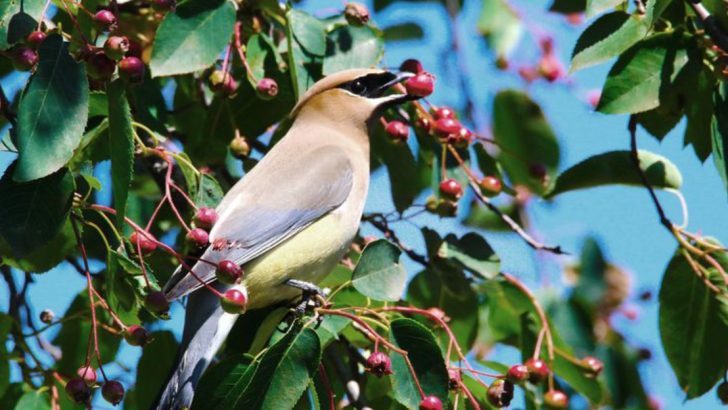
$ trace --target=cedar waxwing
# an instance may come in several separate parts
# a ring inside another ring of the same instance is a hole
[[[192,269],[196,277],[178,268],[163,290],[170,301],[192,293],[188,299],[183,336],[177,363],[158,401],[157,409],[181,409],[191,405],[197,382],[230,331],[238,315],[223,313],[218,296],[203,287],[198,279],[210,283],[215,281],[215,264],[222,260],[231,260],[244,267],[244,278],[239,288],[248,295],[248,310],[297,300],[302,294],[301,285],[318,283],[331,271],[346,252],[359,227],[369,185],[369,122],[383,108],[414,99],[410,94],[384,94],[389,87],[413,75],[409,73],[396,74],[376,69],[352,69],[330,75],[314,84],[300,99],[291,114],[294,120],[288,132],[257,165],[230,189],[217,208],[219,218],[209,234],[210,244],[201,258],[211,263],[197,262]],[[216,289],[226,289],[225,285],[215,283]]]

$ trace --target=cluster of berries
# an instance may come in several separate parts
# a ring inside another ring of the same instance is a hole
[[[92,388],[97,386],[97,378],[96,369],[90,366],[85,366],[78,369],[75,377],[71,378],[65,385],[65,391],[68,396],[73,402],[81,404],[88,404],[92,394]],[[104,399],[113,405],[119,404],[124,397],[125,391],[123,386],[120,382],[113,380],[105,381],[101,387],[102,391],[102,395]]]

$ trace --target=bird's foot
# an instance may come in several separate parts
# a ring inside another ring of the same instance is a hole
[[[283,328],[279,327],[279,331],[285,332],[289,330],[293,323],[304,316],[308,313],[315,313],[315,309],[324,306],[325,302],[323,290],[314,284],[307,282],[293,279],[289,279],[283,284],[302,290],[302,295],[301,300],[293,306],[282,322],[286,326]],[[323,318],[317,315],[315,328],[320,325]]]

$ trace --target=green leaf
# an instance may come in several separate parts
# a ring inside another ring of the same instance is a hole
[[[240,354],[228,357],[213,365],[205,371],[198,385],[195,390],[195,397],[193,401],[192,409],[205,408],[215,400],[229,393],[230,386],[226,384],[226,381],[241,377],[247,373],[250,368],[255,369],[251,364],[252,359],[248,356]],[[249,376],[252,376],[252,372],[248,372]],[[198,407],[199,402],[204,404],[199,405],[203,407]]]
[[[76,240],[72,229],[70,220],[67,218],[60,231],[49,241],[43,244],[26,254],[21,252],[20,257],[16,257],[12,249],[0,236],[0,256],[5,264],[7,265],[26,272],[39,273],[46,272],[60,263],[69,255],[77,250]]]
[[[394,25],[384,28],[383,37],[385,41],[396,41],[419,40],[424,37],[424,32],[422,28],[419,24],[412,22],[403,23]]]
[[[165,383],[169,374],[170,370],[174,364],[178,349],[178,344],[172,332],[168,331],[159,331],[152,333],[153,341],[143,349],[141,358],[139,360],[136,372],[137,376],[135,384],[132,391],[133,398],[133,402],[137,408],[142,409],[152,408],[155,400]]]
[[[453,234],[448,234],[440,246],[437,253],[438,258],[449,260],[456,265],[473,273],[484,279],[491,279],[499,273],[500,263],[500,259],[487,242],[481,235],[473,232],[469,232],[459,239]]]
[[[300,96],[322,76],[322,61],[326,51],[326,28],[324,22],[302,11],[295,9],[290,9],[285,16],[288,23],[286,34],[288,47],[289,69],[296,97]]]
[[[385,239],[372,242],[365,248],[352,276],[352,285],[361,293],[375,300],[390,301],[398,301],[402,295],[407,277],[406,271],[398,260],[402,252],[400,248]]]
[[[274,53],[270,41],[264,33],[258,33],[250,36],[247,43],[246,50],[246,56],[248,63],[253,75],[254,79],[261,79],[266,77],[266,62],[274,56]]]
[[[462,223],[466,226],[495,231],[511,231],[511,228],[495,213],[483,206],[479,201],[475,200],[470,203],[470,207],[467,216]],[[504,214],[509,216],[517,223],[521,225],[519,208],[514,202],[510,202],[499,206],[499,210]]]
[[[367,68],[375,66],[379,63],[384,54],[384,46],[381,32],[369,26],[355,27],[347,25],[339,27],[332,31],[329,35],[327,41],[327,48],[326,55],[323,62],[323,74],[327,75],[350,68]]]
[[[89,118],[96,116],[108,116],[108,101],[105,92],[99,91],[92,91],[89,95]]]
[[[403,212],[410,207],[418,194],[424,188],[423,184],[418,177],[419,175],[416,161],[410,148],[407,144],[395,144],[391,142],[382,127],[376,126],[374,133],[370,139],[372,152],[372,156],[383,163],[387,168],[387,174],[390,184],[392,198],[395,208],[399,212]]]
[[[435,395],[442,401],[444,408],[448,408],[448,375],[444,359],[441,351],[432,332],[423,325],[416,321],[411,319],[402,318],[393,320],[390,325],[392,340],[398,347],[408,352],[408,357],[423,390],[429,395]],[[395,399],[406,407],[411,409],[418,408],[421,398],[404,358],[398,354],[393,354],[391,358],[393,371],[392,380]]]
[[[50,397],[45,392],[37,391],[30,391],[32,392],[25,393],[20,399],[15,406],[15,410],[51,410]]]
[[[223,198],[224,192],[215,178],[211,175],[203,173],[199,178],[198,188],[193,196],[192,195],[193,200],[198,207],[204,207],[215,208]]]
[[[728,351],[724,347],[724,341],[728,339],[728,326],[721,318],[721,303],[698,275],[693,270],[679,249],[665,270],[659,294],[659,325],[662,344],[666,355],[681,387],[686,393],[687,399],[698,397],[710,390],[715,383],[722,379],[728,364]],[[711,268],[711,281],[722,284],[722,279],[715,269]]]
[[[568,169],[558,176],[554,188],[546,196],[550,198],[565,192],[605,185],[618,184],[641,186],[642,182],[632,160],[630,151],[612,151],[590,157]],[[682,183],[682,176],[678,168],[669,159],[642,149],[638,151],[640,167],[653,187],[679,189]]]
[[[713,95],[714,103],[714,108],[711,125],[712,149],[714,164],[726,187],[728,190],[728,157],[726,153],[726,148],[728,148],[728,87],[723,82],[715,91]]]
[[[663,83],[670,84],[674,75],[689,61],[686,51],[680,47],[681,37],[680,33],[673,34],[659,34],[641,41],[622,54],[609,72],[608,76],[603,89],[597,110],[604,113],[611,114],[638,113],[658,107],[660,103],[660,91]]]
[[[291,30],[297,43],[308,53],[318,56],[324,56],[327,48],[326,44],[325,27],[324,22],[303,11],[296,9],[291,9],[288,17]]]
[[[525,94],[515,90],[506,90],[498,93],[495,98],[494,105],[494,129],[495,137],[501,148],[502,152],[499,160],[514,185],[521,184],[527,186],[532,192],[541,195],[547,192],[549,183],[556,171],[559,163],[559,148],[557,140],[540,107]],[[541,166],[545,167],[547,174],[545,181],[531,175],[531,166]]]
[[[117,227],[123,229],[129,188],[133,176],[134,154],[134,132],[132,126],[131,114],[124,89],[124,83],[120,80],[116,80],[109,85],[107,90],[109,118],[109,148],[111,160],[111,175]]]
[[[23,257],[53,239],[62,227],[71,206],[74,185],[72,177],[65,168],[43,178],[23,183],[14,182],[11,178],[15,165],[10,166],[0,181],[0,234],[8,243],[16,257]]]
[[[6,344],[8,337],[13,325],[13,319],[9,316],[3,313],[0,313],[0,343],[0,368],[0,397],[3,397],[10,384],[10,359],[8,353]]]
[[[587,17],[595,16],[605,11],[613,8],[622,3],[623,3],[623,0],[586,0],[587,5],[586,8],[586,13]],[[654,4],[655,0],[649,1]]]
[[[17,121],[17,138],[16,145],[19,150],[18,162],[13,178],[20,183],[44,177],[57,171],[67,163],[81,139],[87,121],[89,92],[84,65],[75,61],[68,52],[68,46],[60,35],[52,34],[39,46],[39,61],[37,69],[21,97]]]
[[[484,0],[480,16],[477,25],[478,29],[485,37],[489,47],[500,57],[504,57],[509,55],[514,51],[520,40],[524,30],[524,25],[518,14],[511,8],[507,1],[503,0]]]
[[[618,11],[603,15],[591,24],[580,36],[573,51],[570,71],[574,71],[601,63],[620,54],[645,37],[649,28],[646,16],[638,13],[630,14]]]
[[[17,42],[23,41],[29,32],[35,29],[38,20],[46,2],[43,0],[6,0],[0,3],[0,50],[5,50],[11,45]]]
[[[127,261],[127,257],[121,253],[117,252],[113,250],[109,250],[107,254],[106,287],[106,292],[107,300],[112,310],[126,323],[139,323],[137,316],[140,305],[136,299],[133,286],[127,280],[126,276],[133,273],[127,271],[122,263]]]
[[[701,161],[705,161],[710,154],[712,149],[711,140],[712,130],[711,126],[712,118],[713,94],[715,78],[709,68],[701,65],[701,69],[697,76],[696,80],[687,96],[688,97],[685,103],[685,113],[687,120],[687,124],[684,139],[685,144],[691,144],[697,156]]]
[[[235,9],[232,2],[224,0],[189,0],[179,4],[175,12],[168,13],[158,28],[154,42],[150,66],[152,77],[166,76],[189,73],[207,68],[214,63],[225,46],[231,40],[235,18]]]

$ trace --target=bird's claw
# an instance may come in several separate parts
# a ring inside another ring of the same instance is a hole
[[[311,283],[293,279],[289,279],[283,284],[302,290],[301,300],[292,307],[281,323],[286,325],[284,328],[278,327],[278,331],[287,332],[296,321],[304,316],[308,313],[314,313],[317,308],[324,306],[326,301],[323,297],[323,291],[317,286]],[[316,323],[313,328],[317,328],[322,324],[323,317],[316,315]]]

